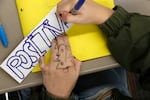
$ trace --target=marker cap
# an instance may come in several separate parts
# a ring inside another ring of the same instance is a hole
[[[7,37],[2,24],[0,22],[0,39],[3,45],[3,46],[8,47],[8,42]]]

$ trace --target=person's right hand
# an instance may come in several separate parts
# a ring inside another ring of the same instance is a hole
[[[85,0],[84,4],[82,6],[79,10],[76,15],[72,15],[70,12],[73,8],[77,2],[77,0],[62,0],[58,3],[57,8],[57,15],[64,21],[70,23],[85,24],[101,24],[103,23],[112,15],[113,11],[113,10],[103,6],[97,3],[93,0]]]

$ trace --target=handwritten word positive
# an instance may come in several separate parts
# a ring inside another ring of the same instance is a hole
[[[71,26],[72,25],[67,24],[62,21],[56,16],[55,11],[57,9],[54,9],[50,14],[46,16],[40,24],[33,30],[16,48],[6,59],[2,64],[1,67],[9,74],[20,83],[21,82],[22,82],[32,69],[37,63],[40,56],[43,56],[51,47],[51,43],[54,38],[63,33],[67,31]]]

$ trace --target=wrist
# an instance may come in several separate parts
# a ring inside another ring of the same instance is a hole
[[[98,14],[99,14],[97,19],[97,23],[95,24],[102,24],[106,21],[113,15],[114,11],[113,10],[109,8],[104,7],[102,8],[101,9]]]

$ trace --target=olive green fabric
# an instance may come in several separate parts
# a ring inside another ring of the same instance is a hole
[[[40,95],[40,99],[38,100],[73,100],[72,96],[73,98],[73,93],[69,98],[63,99],[65,98],[59,98],[52,95],[47,92],[45,88],[43,88],[41,94]]]
[[[112,88],[112,94],[111,98],[113,98],[110,100],[133,100],[133,98],[126,96],[123,95],[118,89],[114,88],[113,90]]]
[[[107,20],[104,24],[98,26],[102,29],[107,38],[108,47],[113,56],[120,65],[121,65],[130,71],[132,71],[140,74],[141,75],[140,82],[143,87],[144,88],[150,91],[150,77],[149,79],[150,73],[150,30],[150,16],[141,15],[136,13],[129,13],[125,10],[122,8],[118,6],[117,5],[114,9],[115,11],[111,18]]]

